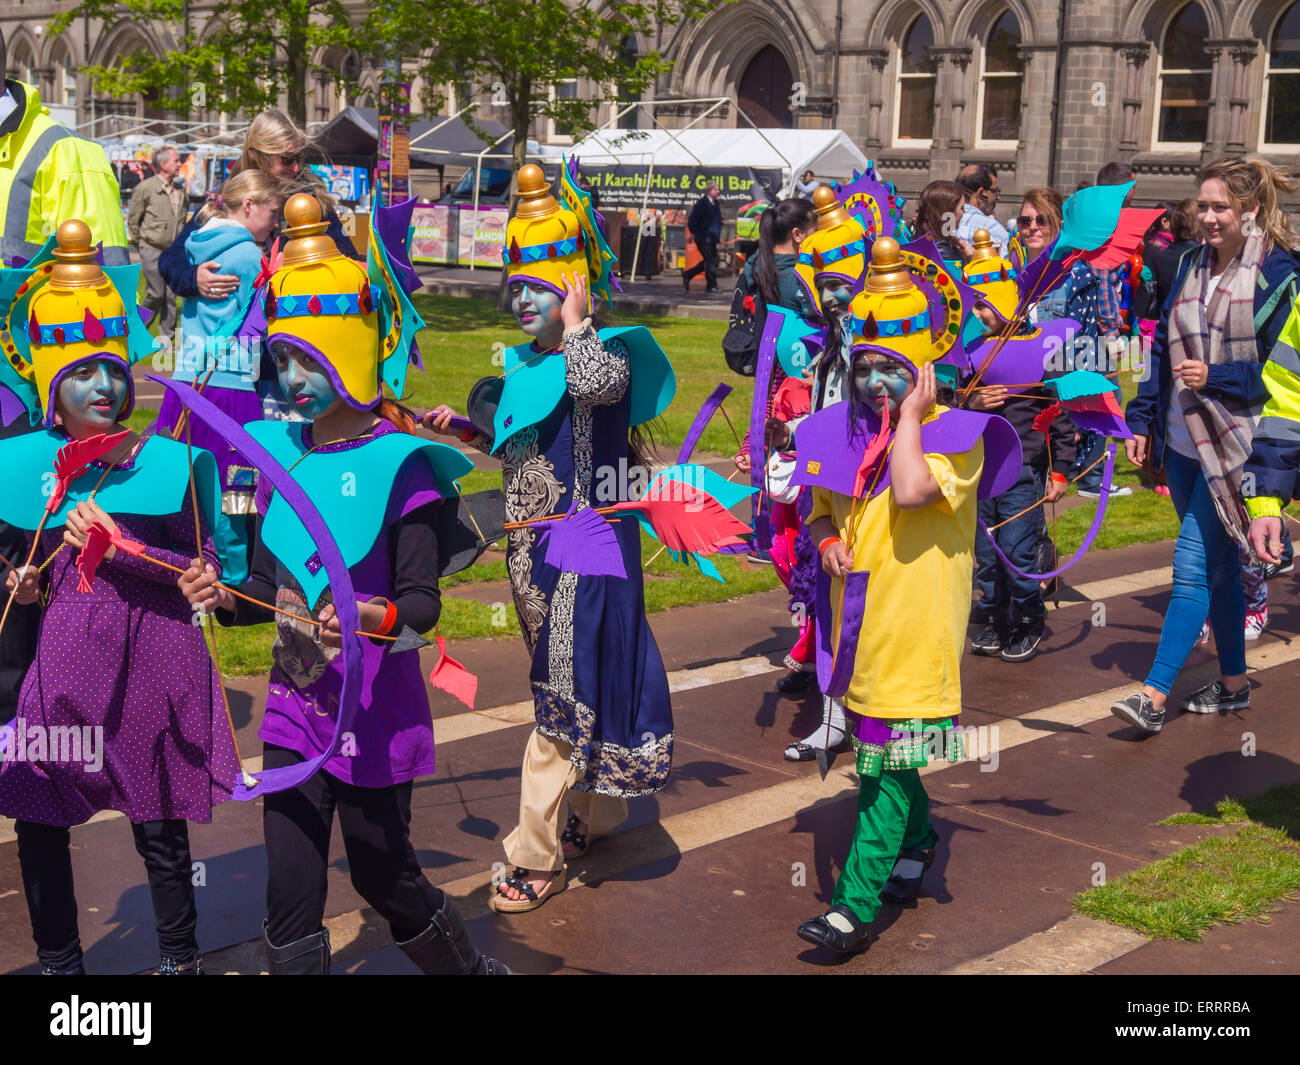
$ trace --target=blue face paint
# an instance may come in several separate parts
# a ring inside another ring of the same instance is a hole
[[[512,282],[510,287],[511,293],[511,309],[524,334],[534,338],[561,322],[560,312],[562,301],[560,297],[539,285],[528,282]]]
[[[67,372],[59,384],[56,395],[56,408],[70,434],[79,438],[82,429],[88,434],[103,432],[115,424],[128,399],[129,385],[125,370],[115,362],[105,359],[91,359],[80,363]]]
[[[860,356],[854,360],[852,379],[854,394],[857,401],[878,413],[882,413],[882,406],[887,406],[889,419],[893,420],[897,415],[902,402],[915,386],[911,372],[905,364],[895,359],[878,356]]]
[[[831,277],[823,277],[818,281],[819,299],[824,310],[839,317],[847,311],[852,298],[851,285],[839,278]]]
[[[324,367],[313,358],[287,344],[282,343],[276,345],[273,351],[280,386],[291,407],[307,420],[314,420],[327,411],[340,397]]]

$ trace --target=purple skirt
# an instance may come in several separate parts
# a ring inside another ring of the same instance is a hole
[[[189,418],[187,422],[192,446],[208,450],[216,459],[222,492],[238,486],[233,484],[228,470],[232,464],[242,466],[247,464],[222,435],[201,422]],[[203,396],[241,425],[262,420],[262,403],[256,392],[210,386],[203,390]],[[174,393],[166,391],[158,418],[158,429],[170,431],[175,426],[183,408]]]

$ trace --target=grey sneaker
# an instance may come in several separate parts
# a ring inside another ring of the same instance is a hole
[[[1222,710],[1236,710],[1249,708],[1250,686],[1248,682],[1239,692],[1232,692],[1225,687],[1220,680],[1216,680],[1197,691],[1183,703],[1183,708],[1187,711],[1200,714],[1212,714]]]
[[[1157,733],[1162,730],[1165,718],[1165,710],[1156,708],[1149,696],[1142,692],[1137,692],[1112,705],[1111,713],[1125,723],[1151,733]]]
[[[1004,639],[997,626],[989,621],[974,638],[970,648],[970,653],[979,656],[997,656],[1003,651]]]

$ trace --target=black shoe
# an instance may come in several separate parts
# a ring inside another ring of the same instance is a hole
[[[975,655],[984,656],[997,656],[1003,649],[1003,635],[995,624],[988,622],[972,641],[970,652]]]
[[[181,963],[170,957],[163,957],[154,975],[203,975],[203,959],[200,955],[189,961]]]
[[[1263,573],[1265,580],[1270,580],[1276,577],[1284,574],[1291,573],[1294,569],[1294,562],[1292,556],[1286,556],[1278,563],[1265,563]]]
[[[822,946],[839,953],[853,953],[864,949],[869,945],[871,937],[870,926],[859,921],[853,913],[846,906],[838,905],[832,907],[828,914],[821,915],[800,925],[796,934],[805,941],[817,946]],[[852,926],[853,932],[846,933],[833,926],[827,919],[830,913],[843,915]]]
[[[434,912],[430,925],[414,938],[396,943],[423,973],[430,975],[511,975],[510,970],[501,962],[480,953],[474,946],[466,929],[449,896],[444,891],[442,907]]]
[[[1212,714],[1222,710],[1236,710],[1249,708],[1250,686],[1248,682],[1239,692],[1230,692],[1218,679],[1197,691],[1182,703],[1183,709],[1193,713],[1204,714]]]
[[[1111,713],[1126,723],[1150,733],[1157,733],[1162,730],[1165,719],[1165,708],[1157,709],[1149,696],[1142,692],[1137,692],[1112,705]]]
[[[1027,662],[1035,656],[1043,635],[1043,630],[1035,623],[1017,625],[1005,647],[1001,651],[1001,658],[1008,662]]]
[[[934,847],[927,849],[907,849],[899,853],[898,861],[908,860],[924,863],[920,875],[913,877],[899,875],[897,863],[880,895],[883,900],[898,904],[904,904],[914,901],[919,897],[925,873],[933,863],[935,856]]]
[[[684,290],[689,294],[690,288],[690,278],[684,273],[682,277],[682,281]]]
[[[42,964],[41,975],[67,975],[82,976],[86,975],[82,959],[79,957],[76,961],[62,968],[53,964]]]
[[[328,930],[323,927],[317,932],[284,946],[276,946],[268,939],[265,921],[263,927],[263,937],[267,952],[268,967],[271,975],[328,975],[330,970],[330,944]]]
[[[809,671],[790,671],[776,683],[776,690],[781,693],[788,694],[804,693],[814,688],[816,684],[816,673]]]

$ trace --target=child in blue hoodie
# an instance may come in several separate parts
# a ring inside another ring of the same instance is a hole
[[[263,247],[277,223],[284,198],[280,183],[264,171],[252,167],[226,179],[215,199],[199,210],[198,226],[186,240],[185,249],[191,265],[219,260],[223,273],[238,275],[238,289],[223,298],[187,297],[183,302],[173,379],[201,385],[204,396],[241,424],[262,419],[263,411],[256,387],[260,374],[263,334],[247,335],[250,330],[241,329],[249,315],[262,266]],[[217,459],[222,489],[222,510],[227,519],[213,531],[226,578],[234,582],[247,579],[250,528],[255,516],[256,471],[246,465],[223,438],[202,424],[186,421],[192,445],[209,450]],[[173,431],[181,412],[179,401],[168,391],[159,416],[160,430]]]

